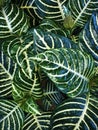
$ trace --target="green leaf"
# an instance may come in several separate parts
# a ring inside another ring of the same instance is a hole
[[[81,50],[88,52],[91,56],[92,54],[93,59],[94,58],[96,65],[98,65],[98,12],[94,12],[96,13],[93,13],[91,18],[89,22],[88,22],[83,30],[80,35],[80,46]]]
[[[17,66],[12,59],[5,55],[2,50],[3,50],[1,45],[0,48],[1,46],[0,51],[0,98],[8,97],[11,96],[12,88],[12,83],[13,77],[15,73]]]
[[[31,78],[22,68],[18,70],[17,71],[15,74],[13,81],[13,85],[18,89],[24,92],[28,93],[28,96],[32,96],[34,99],[38,99],[42,97],[42,90],[40,86],[40,83],[39,78],[37,74],[38,73],[32,73]]]
[[[49,32],[60,35],[67,37],[66,31],[62,28],[60,27],[62,26],[59,27],[56,22],[52,21],[54,20],[47,19],[43,19],[42,21],[37,28],[43,30],[45,32]]]
[[[57,107],[55,111],[54,111],[52,116],[51,119],[51,128],[49,129],[54,130],[58,130],[56,129],[65,130],[80,130],[78,129],[85,130],[97,130],[98,128],[98,97],[95,96],[91,94],[84,94],[84,95],[76,97],[75,98],[64,101],[61,105]]]
[[[95,10],[98,10],[98,0],[85,0],[87,1],[83,0],[69,0],[68,5],[68,7],[71,12],[72,16],[74,20],[74,25],[83,26],[84,26],[87,21]]]
[[[53,33],[45,32],[39,29],[34,29],[33,35],[34,39],[34,45],[33,43],[34,49],[34,50],[36,53],[40,53],[50,49],[53,48],[77,48],[77,45],[74,43],[69,39],[63,36],[59,35]]]
[[[29,27],[28,17],[26,16],[24,12],[15,5],[9,4],[5,6],[0,9],[0,39],[6,40],[4,39],[7,38],[8,38],[13,35],[18,35],[18,36],[27,31]]]
[[[41,0],[43,1],[38,0],[36,1],[35,2],[37,8],[36,12],[36,16],[37,14],[38,18],[43,19],[43,18],[52,19],[56,21],[63,21],[65,17],[64,7],[64,3],[65,5],[67,0],[64,0],[60,1],[62,0],[50,1],[45,1]]]
[[[34,57],[31,57],[30,59],[36,62],[47,75],[55,84],[62,92],[67,94],[72,97],[74,97],[80,94],[88,91],[88,89],[89,79],[91,78],[93,71],[94,63],[92,57],[85,53],[82,53],[81,51],[70,49],[61,48],[59,49],[52,49],[47,51],[43,53],[41,53]]]
[[[42,84],[43,89],[43,93],[42,104],[41,104],[45,111],[53,110],[59,103],[61,103],[64,98],[61,92],[58,90],[53,82],[50,82],[52,81],[48,79],[46,81],[42,81],[47,83]]]
[[[37,115],[29,114],[26,116],[23,128],[23,130],[49,130],[50,120],[51,113],[49,112],[42,112],[41,115]]]
[[[35,101],[34,101],[32,97],[24,99],[24,101],[21,105],[21,108],[26,112],[32,113],[33,115],[37,115],[35,114],[41,115],[40,110],[39,112],[38,106]]]
[[[17,4],[19,4],[20,8],[24,9],[27,14],[32,18],[33,18],[33,25],[37,24],[35,22],[36,18],[35,17],[35,12],[37,9],[36,5],[35,4],[35,0],[19,0],[18,2],[16,1]]]
[[[12,92],[14,100],[19,104],[21,104],[21,108],[26,112],[35,114],[39,114],[40,116],[40,113],[38,109],[38,106],[34,100],[33,96],[31,96],[28,92],[22,91],[13,85],[13,94]],[[37,98],[39,98],[38,96]]]
[[[4,7],[4,4],[6,4],[10,3],[11,0],[0,0],[0,9],[3,5]]]
[[[11,101],[5,100],[0,100],[0,129],[3,130],[21,130],[22,126],[23,126],[24,118],[24,114],[22,110],[20,109],[19,105],[17,105],[14,101],[10,100]]]

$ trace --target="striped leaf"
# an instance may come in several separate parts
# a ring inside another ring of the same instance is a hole
[[[22,91],[19,89],[16,88],[18,87],[13,85],[13,91],[12,92],[14,100],[19,104],[21,104],[21,107],[25,112],[35,114],[39,114],[40,116],[40,113],[38,107],[38,106],[34,100],[34,97],[29,94],[31,93],[23,91]],[[38,96],[37,98],[39,98]]]
[[[34,39],[34,42],[33,46],[34,44],[34,49],[36,53],[40,53],[50,49],[53,48],[63,48],[61,47],[66,48],[76,48],[77,46],[77,45],[67,38],[63,36],[54,34],[54,33],[45,32],[39,29],[34,29],[33,35]]]
[[[89,52],[87,53],[91,54],[94,59],[96,64],[98,65],[98,13],[96,12],[95,14],[94,12],[90,20],[86,25],[80,36],[80,48],[84,51]]]
[[[69,9],[71,12],[72,16],[74,20],[74,25],[83,26],[84,26],[87,21],[95,10],[98,10],[98,0],[69,0],[68,5]]]
[[[39,75],[38,77],[37,73],[32,73],[32,77],[31,77],[21,68],[22,69],[18,69],[15,74],[13,81],[13,85],[15,88],[20,90],[24,92],[25,94],[26,92],[28,96],[32,96],[34,99],[38,99],[42,97],[42,91],[40,86]]]
[[[51,118],[51,128],[49,129],[54,130],[58,130],[56,129],[65,130],[97,130],[98,128],[98,97],[95,96],[91,94],[87,94],[87,95],[78,96],[78,97],[71,99],[67,100],[61,104],[61,105],[57,107],[53,114]]]
[[[52,19],[56,21],[63,21],[65,17],[64,7],[64,3],[65,5],[67,0],[55,0],[57,1],[53,0],[48,0],[50,1],[44,0],[36,0],[38,1],[35,0],[36,8],[37,6],[36,15],[39,17],[37,18],[44,19],[42,18]]]
[[[3,51],[6,55],[16,61],[17,57],[16,59],[16,55],[20,49],[22,43],[21,42],[22,40],[16,37],[12,37],[11,40],[6,41],[2,43]]]
[[[41,115],[36,115],[28,114],[26,118],[25,117],[24,127],[23,125],[23,130],[49,130],[50,120],[51,113],[49,112],[45,112],[41,113]]]
[[[4,100],[0,100],[0,129],[3,130],[21,130],[21,129],[23,125],[24,119],[24,115],[23,111],[19,108],[19,104],[18,106],[14,101],[10,100],[12,101]]]
[[[26,112],[29,113],[33,113],[31,114],[35,115],[38,114],[36,115],[41,115],[40,110],[39,112],[38,106],[35,101],[34,101],[32,97],[28,97],[30,98],[24,98],[24,102],[21,104],[21,108]]]
[[[47,82],[41,85],[44,86],[43,89],[43,93],[42,104],[41,104],[45,111],[48,111],[54,109],[61,101],[62,103],[62,101],[64,98],[60,91],[55,87],[55,83],[54,85],[49,79],[43,82]]]
[[[47,51],[43,53],[41,53],[34,57],[31,57],[30,59],[36,62],[41,68],[55,84],[62,92],[67,94],[72,97],[74,97],[84,92],[87,92],[88,90],[88,86],[90,77],[92,76],[93,70],[94,65],[92,57],[91,57],[85,53],[81,53],[83,52],[77,50],[69,49],[59,48],[61,49],[52,49]]]
[[[9,37],[13,35],[21,35],[22,33],[27,31],[29,27],[28,17],[26,16],[24,12],[15,5],[9,4],[5,6],[0,9],[0,39],[1,39],[5,40],[4,39]]]
[[[27,13],[28,14],[33,18],[35,19],[35,16],[34,18],[35,11],[37,8],[35,4],[35,0],[19,0],[18,4],[20,5],[20,8],[24,9]]]
[[[2,46],[0,46],[1,47],[0,50],[0,98],[8,97],[11,96],[12,88],[12,83],[13,77],[15,73],[17,65],[15,64],[13,60],[4,54],[2,50]]]
[[[62,30],[60,25],[60,28],[57,24],[57,22],[56,24],[53,20],[47,19],[43,19],[41,23],[39,24],[38,29],[40,29],[46,32],[49,32],[60,35],[67,37],[66,31],[62,28]]]
[[[32,51],[33,53],[33,37],[32,36],[28,34],[25,34],[20,37],[11,37],[11,39],[6,41],[2,43],[3,48],[3,52],[8,56],[12,58],[13,60],[17,62],[20,67],[21,65],[22,60],[23,62],[23,58],[26,58],[27,60],[26,55],[28,52],[28,51]]]

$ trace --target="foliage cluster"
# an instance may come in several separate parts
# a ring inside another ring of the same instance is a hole
[[[98,0],[5,0],[1,0],[0,3],[0,130],[98,130],[98,66]]]

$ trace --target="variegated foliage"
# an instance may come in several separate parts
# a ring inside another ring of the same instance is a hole
[[[98,12],[97,12],[93,13],[93,14],[90,20],[86,25],[84,29],[80,35],[80,39],[79,37],[80,41],[80,46],[81,50],[85,51],[92,55],[95,61],[96,65],[98,65]]]
[[[52,49],[47,51],[43,53],[41,53],[34,57],[31,57],[30,59],[35,61],[47,75],[55,84],[62,92],[67,94],[72,97],[74,97],[80,94],[88,91],[88,89],[89,79],[91,78],[93,70],[94,64],[92,57],[91,57],[85,53],[84,54],[80,51],[71,49],[59,48],[61,49]]]
[[[52,116],[51,121],[51,128],[49,129],[54,130],[58,130],[56,129],[65,130],[92,130],[90,129],[97,130],[98,128],[98,97],[95,96],[91,94],[85,94],[80,96],[73,98],[75,99],[71,99],[67,100],[61,104],[61,105],[57,107]]]
[[[68,7],[71,12],[72,16],[74,20],[74,25],[83,26],[84,26],[87,21],[90,17],[94,11],[98,11],[98,0],[69,0],[68,5]]]
[[[21,35],[22,33],[27,31],[29,27],[29,23],[28,19],[23,11],[24,10],[21,10],[18,6],[11,4],[7,4],[9,5],[6,5],[1,8],[0,9],[0,39],[4,39],[3,40],[6,38],[10,37],[14,35]]]

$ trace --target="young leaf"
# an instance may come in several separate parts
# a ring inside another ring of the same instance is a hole
[[[41,115],[40,111],[38,110],[38,106],[35,101],[34,101],[32,97],[27,98],[21,105],[21,107],[25,112],[32,113],[33,115],[37,115],[35,114],[40,115]]]
[[[23,126],[24,118],[24,114],[22,110],[20,109],[19,105],[17,105],[14,101],[10,100],[11,101],[5,100],[0,100],[0,129],[3,130],[21,130],[22,126]]]
[[[24,123],[23,130],[49,130],[50,123],[50,119],[51,113],[49,112],[42,112],[41,115],[36,115],[28,114],[25,119]]]
[[[31,61],[32,60],[38,63],[38,64],[41,68],[55,84],[63,93],[67,93],[69,96],[74,97],[84,92],[87,92],[88,90],[88,88],[89,80],[91,76],[93,71],[94,63],[92,57],[91,57],[85,53],[82,53],[81,51],[70,49],[61,48],[59,49],[52,49],[47,51],[43,53],[41,53],[34,57],[31,57]]]
[[[9,5],[6,5],[0,9],[0,39],[6,40],[4,39],[7,38],[13,35],[18,35],[18,36],[22,34],[22,33],[27,31],[29,27],[28,17],[26,16],[24,12],[15,5],[11,4],[7,4]]]
[[[69,99],[65,101],[59,106],[56,109],[53,113],[51,119],[51,128],[49,129],[54,130],[58,130],[56,129],[65,130],[81,130],[79,129],[84,130],[97,130],[98,128],[98,97],[95,96],[89,93],[90,94],[85,94],[81,96],[76,97],[72,99]]]
[[[93,12],[91,19],[90,20],[86,25],[84,29],[80,35],[80,48],[84,51],[89,52],[87,53],[91,54],[94,59],[96,64],[98,65],[98,14],[96,11],[94,14]]]
[[[83,26],[84,26],[87,21],[95,10],[98,10],[98,0],[69,0],[68,5],[69,9],[71,12],[72,16],[74,20],[74,25]]]

